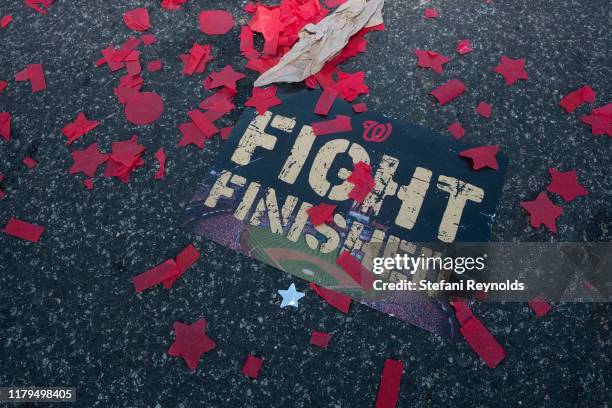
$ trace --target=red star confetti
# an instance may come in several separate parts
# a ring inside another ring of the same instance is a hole
[[[258,112],[261,115],[265,114],[271,107],[280,105],[282,102],[276,95],[277,90],[276,86],[271,86],[265,89],[253,87],[253,93],[250,99],[245,102],[245,106],[254,107]]]
[[[180,147],[184,147],[191,144],[194,145],[200,149],[203,149],[207,138],[199,129],[194,122],[187,122],[179,125],[179,129],[182,135],[182,137],[178,145]]]
[[[46,12],[45,8],[47,9],[53,4],[54,0],[24,0],[24,2],[27,6],[44,15],[46,14]]]
[[[31,170],[35,168],[37,164],[37,161],[28,156],[22,160],[22,164],[24,164],[27,168]]]
[[[140,38],[145,46],[148,46],[153,44],[157,42],[157,40],[155,36],[151,34],[143,34]]]
[[[146,271],[132,278],[132,279],[136,292],[141,292],[144,290],[161,283],[176,276],[180,273],[175,261],[170,259],[157,266]]]
[[[337,76],[338,78],[336,85],[340,95],[345,101],[352,102],[360,94],[369,94],[369,87],[365,83],[365,71],[359,71],[352,74],[343,72],[339,72]]]
[[[174,259],[176,266],[179,273],[162,281],[166,289],[170,289],[175,281],[183,275],[200,257],[200,252],[191,244],[190,244],[182,250]]]
[[[145,147],[138,144],[137,136],[133,135],[129,140],[116,142],[112,142],[112,150],[103,175],[106,177],[115,177],[124,183],[128,183],[133,170],[144,165],[144,160],[142,159],[142,155],[145,151]]]
[[[568,94],[562,98],[559,104],[567,113],[571,113],[575,111],[579,106],[585,103],[595,103],[596,93],[590,86],[586,85]]]
[[[333,221],[334,213],[336,206],[324,203],[312,207],[307,210],[308,215],[312,225],[317,226],[324,224],[329,223]]]
[[[472,160],[472,166],[473,170],[479,170],[485,167],[490,168],[494,170],[498,170],[499,166],[495,157],[499,150],[499,146],[482,146],[461,151],[459,154],[460,157],[468,158]]]
[[[242,369],[242,374],[248,377],[253,379],[257,379],[259,375],[260,370],[263,363],[263,359],[262,359],[250,354],[245,360]]]
[[[481,116],[486,118],[490,118],[492,114],[492,108],[490,104],[481,101],[477,106],[476,108],[476,112]]]
[[[92,178],[88,178],[84,180],[83,179],[83,183],[88,190],[92,190],[94,187],[93,179]]]
[[[10,141],[11,131],[11,116],[9,112],[0,112],[0,134],[4,139],[4,141],[8,143]]]
[[[199,319],[190,325],[180,322],[174,322],[173,327],[175,334],[175,340],[168,350],[169,355],[182,358],[186,363],[190,370],[195,370],[201,358],[201,355],[212,350],[216,347],[216,343],[206,335],[206,321],[203,319]]]
[[[330,305],[345,314],[349,311],[352,300],[351,300],[350,296],[319,286],[314,283],[310,283],[309,286],[313,290]]]
[[[71,154],[74,161],[73,165],[70,167],[69,172],[71,174],[79,173],[80,172],[91,178],[95,175],[98,166],[106,162],[109,157],[107,154],[103,154],[99,151],[97,143],[92,143],[90,146],[83,150],[74,150]]]
[[[144,125],[152,123],[158,119],[162,114],[164,110],[164,104],[162,98],[157,93],[151,92],[138,92],[128,100],[125,106],[125,114],[128,121],[137,125]]]
[[[218,10],[209,10],[205,11],[202,11],[199,16],[199,20],[200,30],[204,33],[210,35],[223,35],[230,31],[234,25],[234,20],[232,15],[226,11]]]
[[[314,112],[319,115],[326,116],[328,115],[330,110],[338,96],[338,90],[334,87],[326,87],[321,94],[315,106]]]
[[[68,123],[62,130],[63,135],[68,138],[67,145],[69,145],[98,126],[101,122],[94,120],[88,120],[83,112],[79,112],[74,122]]]
[[[590,125],[593,135],[606,135],[612,137],[612,104],[608,104],[592,110],[590,115],[581,116],[580,119],[581,121]]]
[[[588,195],[588,190],[577,182],[577,175],[575,170],[564,172],[560,172],[553,168],[549,168],[549,172],[552,179],[547,188],[549,192],[557,194],[561,196],[565,202],[570,202],[579,196],[584,196]]]
[[[433,8],[426,8],[424,11],[424,17],[430,19],[436,19],[440,17],[440,16],[439,12],[435,9]]]
[[[156,151],[154,155],[157,161],[158,161],[159,167],[158,171],[155,173],[154,177],[156,180],[160,180],[164,179],[165,175],[166,154],[163,148],[161,148],[157,151]]]
[[[232,65],[228,65],[220,71],[211,73],[204,81],[203,84],[206,89],[209,90],[223,86],[226,87],[234,93],[236,93],[237,84],[236,83],[247,76],[239,72],[234,71]]]
[[[456,52],[461,55],[464,55],[473,51],[472,44],[470,40],[466,39],[462,40],[459,40],[456,46]]]
[[[520,203],[521,207],[529,213],[530,217],[530,223],[533,228],[537,228],[544,224],[552,233],[557,233],[556,219],[563,214],[563,209],[560,207],[553,204],[545,192],[540,192],[535,201],[524,201]]]
[[[399,393],[404,366],[402,361],[391,359],[386,359],[384,365],[380,381],[375,408],[395,408],[399,397]]]
[[[151,28],[149,15],[147,8],[138,8],[133,10],[125,12],[123,15],[123,20],[126,26],[131,29],[137,31],[145,31]]]
[[[368,111],[367,105],[366,104],[362,102],[362,103],[353,104],[352,107],[354,112],[357,113],[363,113]]]
[[[161,60],[152,60],[154,61],[150,61],[147,65],[147,71],[150,72],[155,72],[159,71],[163,68],[163,64]]]
[[[550,304],[544,297],[543,295],[540,295],[528,302],[529,306],[537,317],[540,318],[547,314],[552,308]]]
[[[336,260],[336,264],[346,272],[364,291],[368,291],[372,289],[374,280],[376,279],[373,273],[363,266],[360,261],[353,256],[347,251],[343,251]]]
[[[375,182],[371,174],[371,166],[361,161],[353,165],[353,170],[346,180],[355,185],[348,194],[349,197],[359,203],[362,203],[369,194],[375,188]]]
[[[336,119],[329,120],[316,122],[312,123],[311,125],[314,132],[317,136],[344,132],[348,132],[352,130],[351,119],[349,116],[341,115],[337,115]]]
[[[212,47],[209,45],[202,45],[194,43],[188,54],[182,54],[181,56],[183,63],[183,75],[191,76],[195,73],[203,73],[206,69],[207,63],[214,59],[212,52]]]
[[[0,80],[0,93],[1,93],[8,87],[8,83],[6,81]]]
[[[10,15],[4,15],[0,20],[0,28],[4,28],[8,26],[13,20],[12,16]]]
[[[25,240],[33,242],[38,242],[41,236],[45,230],[45,228],[35,224],[33,224],[11,217],[8,222],[2,230],[2,232],[8,235]]]
[[[465,130],[462,125],[458,122],[454,122],[454,123],[448,126],[448,130],[455,139],[461,139],[465,134]]]
[[[180,9],[182,4],[186,4],[187,0],[162,0],[161,3],[161,7],[168,10],[176,10]]]
[[[451,101],[455,99],[461,95],[466,92],[467,88],[459,79],[453,79],[439,86],[429,93],[436,98],[440,105],[444,106]]]
[[[331,336],[329,333],[322,332],[316,331],[311,332],[310,345],[314,345],[322,348],[327,349]]]
[[[414,49],[413,52],[418,57],[417,65],[421,68],[429,68],[438,74],[441,74],[443,71],[443,65],[449,62],[450,59],[438,53],[433,51]]]
[[[525,69],[525,59],[518,59],[514,60],[505,56],[502,56],[499,65],[494,68],[493,71],[503,76],[506,83],[509,86],[513,85],[516,81],[521,80],[528,80],[528,75]]]
[[[19,72],[15,76],[15,81],[20,82],[26,81],[30,81],[31,88],[32,92],[38,92],[46,89],[46,85],[43,67],[41,64],[29,64],[25,69]]]
[[[482,323],[474,315],[461,325],[460,330],[461,333],[471,347],[487,365],[490,368],[494,368],[504,359],[506,354],[504,349],[501,345]]]

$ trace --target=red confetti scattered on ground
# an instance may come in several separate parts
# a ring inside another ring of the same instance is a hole
[[[70,153],[74,161],[74,162],[69,171],[70,174],[74,174],[80,172],[91,178],[95,176],[96,171],[99,166],[108,160],[109,156],[107,154],[103,154],[99,151],[97,143],[92,143],[90,146],[82,150],[75,150]]]
[[[202,11],[199,16],[199,20],[200,30],[206,34],[211,35],[222,35],[227,33],[233,28],[234,22],[232,14],[221,10],[209,10],[207,11]]]
[[[397,404],[404,366],[402,361],[390,359],[386,359],[384,365],[378,390],[377,398],[375,408],[395,408]]]
[[[580,119],[581,121],[590,125],[593,135],[606,135],[612,137],[612,104],[608,104],[592,110],[590,115],[581,116]]]
[[[41,64],[29,64],[25,69],[19,72],[15,76],[15,81],[20,82],[26,81],[30,81],[31,88],[32,92],[38,92],[46,89],[46,83],[43,68]]]
[[[141,292],[144,290],[161,283],[178,275],[179,271],[175,261],[170,259],[157,266],[146,271],[132,278],[132,279],[136,292]]]
[[[4,233],[11,236],[25,240],[33,242],[38,242],[41,236],[45,230],[45,228],[35,224],[30,223],[11,217],[6,225],[2,231]]]
[[[453,79],[439,86],[429,93],[436,98],[440,105],[444,106],[451,101],[455,99],[461,95],[466,92],[467,88],[459,79]]]
[[[8,87],[8,83],[6,81],[0,80],[0,93],[1,93]]]
[[[336,86],[341,97],[348,102],[352,102],[361,94],[369,94],[369,87],[365,83],[365,71],[359,71],[352,74],[344,72],[338,72],[338,79]]]
[[[460,54],[460,55],[464,55],[473,51],[471,40],[465,39],[463,40],[458,41],[456,48],[456,52]]]
[[[449,58],[438,53],[433,51],[414,49],[413,52],[418,57],[417,64],[420,68],[429,68],[438,74],[441,74],[443,71],[443,65],[449,62],[450,60]]]
[[[375,182],[371,174],[372,171],[371,166],[361,161],[353,165],[353,170],[346,180],[355,185],[348,194],[349,197],[359,203],[362,203],[369,194],[375,188]]]
[[[525,69],[525,59],[518,59],[514,60],[505,56],[502,56],[499,65],[494,68],[493,71],[503,76],[506,83],[509,86],[513,85],[516,81],[521,80],[528,80],[528,75]]]
[[[309,286],[322,298],[329,304],[333,307],[345,314],[349,311],[352,300],[351,300],[350,296],[325,288],[314,283],[310,283]]]
[[[133,135],[128,141],[112,142],[112,152],[107,163],[104,173],[104,177],[115,177],[124,183],[128,183],[133,170],[144,165],[144,161],[141,157],[145,150],[145,147],[138,144],[136,135]]]
[[[323,224],[333,222],[334,213],[336,206],[325,203],[320,204],[312,207],[307,210],[308,215],[311,222],[314,226],[318,226]]]
[[[259,375],[260,370],[263,363],[263,359],[262,359],[250,354],[245,360],[242,369],[242,374],[248,377],[253,379],[257,379]]]
[[[283,102],[276,96],[277,88],[276,86],[271,86],[265,89],[263,88],[258,88],[254,87],[252,97],[245,102],[245,106],[254,107],[258,112],[261,115],[265,114],[271,107],[280,105]]]
[[[520,203],[521,207],[529,213],[530,217],[530,223],[533,228],[537,228],[544,224],[552,233],[557,233],[556,219],[563,214],[563,209],[560,207],[553,204],[545,192],[540,192],[535,201],[524,201]]]
[[[157,151],[156,151],[154,155],[157,161],[158,161],[159,167],[158,171],[155,173],[154,177],[156,180],[160,180],[164,179],[165,175],[166,154],[163,148],[161,148]]]
[[[327,120],[323,121],[315,122],[311,124],[314,133],[318,136],[343,132],[348,132],[352,130],[351,119],[349,116],[341,115],[337,115],[336,119]]]
[[[494,368],[504,359],[506,354],[504,349],[495,338],[480,321],[477,317],[472,317],[465,322],[460,328],[461,333],[471,347],[490,368]]]
[[[8,26],[13,20],[12,16],[10,15],[4,15],[0,20],[0,28],[4,28]]]
[[[47,9],[52,5],[54,0],[24,0],[24,3],[29,7],[44,15],[46,14],[46,12],[45,8]]]
[[[529,306],[537,317],[540,318],[547,314],[552,308],[550,304],[542,295],[540,295],[528,302]]]
[[[319,115],[326,116],[328,115],[330,110],[338,96],[339,91],[334,87],[326,87],[321,94],[315,106],[314,112]]]
[[[317,331],[313,331],[311,335],[310,342],[311,345],[314,345],[325,349],[328,347],[331,336],[329,333],[321,332]]]
[[[433,8],[426,8],[424,11],[424,17],[430,19],[435,19],[440,17],[440,16],[439,12],[435,9]]]
[[[490,118],[492,114],[492,107],[490,104],[481,101],[476,108],[476,112],[481,116],[486,118]]]
[[[24,164],[27,168],[31,170],[35,168],[37,164],[37,161],[28,156],[22,160],[22,164]]]
[[[155,36],[151,34],[144,34],[140,37],[144,45],[147,46],[151,45],[157,42],[157,40]]]
[[[479,170],[485,167],[490,168],[494,170],[498,170],[499,166],[495,157],[499,150],[499,146],[482,146],[461,151],[459,154],[460,157],[468,158],[472,160],[472,166],[473,170]]]
[[[200,111],[196,109],[188,112],[188,115],[192,120],[199,130],[204,136],[207,139],[211,138],[214,135],[219,131],[218,129],[206,115]]]
[[[207,63],[215,58],[212,55],[212,47],[209,45],[201,45],[194,42],[189,54],[182,54],[181,58],[183,62],[183,75],[191,76],[195,73],[203,73],[206,69]]]
[[[169,10],[176,10],[180,9],[182,4],[186,4],[187,0],[162,0],[161,5],[162,8]]]
[[[93,179],[92,178],[88,178],[84,180],[83,179],[83,183],[87,189],[92,190],[94,187]]]
[[[340,255],[336,260],[336,264],[346,272],[364,291],[368,291],[372,289],[373,283],[376,278],[373,273],[363,266],[360,261],[353,256],[347,251],[342,251]]]
[[[159,71],[163,68],[163,64],[161,60],[152,60],[154,61],[150,61],[147,65],[147,70],[150,72],[155,72]]]
[[[190,244],[182,250],[175,258],[176,265],[178,269],[178,274],[163,281],[163,283],[166,289],[170,289],[175,281],[183,275],[200,257],[200,252],[191,244]]]
[[[100,122],[96,120],[88,120],[83,112],[79,112],[74,122],[68,123],[62,130],[63,135],[68,138],[67,145],[69,145],[98,126]]]
[[[164,104],[162,98],[157,94],[153,92],[139,92],[129,99],[125,106],[125,114],[128,121],[137,125],[144,125],[149,124],[155,121],[160,117],[164,110]]]
[[[454,122],[454,123],[448,126],[448,130],[455,139],[461,139],[465,134],[465,130],[462,125],[458,122]]]
[[[549,192],[557,194],[561,196],[565,202],[569,202],[580,196],[584,196],[588,195],[588,190],[583,186],[578,183],[576,171],[574,170],[564,172],[560,172],[553,168],[549,168],[549,172],[552,179],[547,188]]]
[[[562,98],[559,104],[567,113],[571,113],[575,111],[579,106],[585,103],[594,103],[596,98],[596,93],[590,86],[586,85],[568,94]]]
[[[202,354],[212,350],[216,347],[216,343],[206,335],[206,321],[203,319],[199,319],[190,325],[180,322],[174,322],[173,327],[175,334],[175,340],[168,350],[169,355],[182,358],[186,363],[190,370],[195,370],[199,363]]]
[[[7,144],[10,140],[11,132],[11,116],[9,112],[0,112],[0,136],[2,136]]]
[[[149,15],[147,8],[138,8],[133,10],[125,12],[123,15],[123,20],[127,27],[133,30],[138,31],[145,31],[151,28]]]
[[[352,105],[353,111],[356,113],[363,113],[368,111],[367,105],[366,104],[362,102],[363,103],[359,103]]]
[[[232,91],[235,94],[237,91],[237,81],[238,81],[246,77],[244,74],[235,71],[231,65],[228,65],[220,71],[211,73],[203,82],[204,87],[208,90],[220,87],[225,87]]]

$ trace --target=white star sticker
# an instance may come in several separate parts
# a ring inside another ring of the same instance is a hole
[[[278,292],[282,297],[283,299],[280,307],[283,308],[287,306],[292,306],[296,308],[299,308],[298,302],[301,298],[305,296],[305,294],[301,292],[296,291],[295,284],[291,284],[287,290],[278,290]]]

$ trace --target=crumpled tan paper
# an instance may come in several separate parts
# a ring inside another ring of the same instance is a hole
[[[308,24],[300,31],[298,42],[281,59],[278,64],[262,74],[253,85],[260,87],[279,82],[300,82],[321,70],[326,62],[337,56],[347,44],[350,38],[365,27],[372,27],[383,23],[382,10],[385,0],[349,0],[317,24]]]

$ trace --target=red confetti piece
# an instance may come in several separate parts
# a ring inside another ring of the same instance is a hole
[[[0,112],[0,136],[2,136],[7,144],[10,140],[11,132],[11,116],[9,112]]]
[[[156,180],[160,180],[164,179],[165,175],[166,154],[163,148],[161,148],[157,151],[156,151],[154,155],[157,161],[158,161],[159,167],[158,171],[155,173],[154,177]]]
[[[229,127],[225,127],[220,130],[221,139],[223,140],[227,140],[233,130],[234,126],[227,126]]]
[[[346,101],[351,102],[356,99],[359,94],[369,94],[369,87],[365,83],[365,71],[359,71],[352,74],[341,72],[338,73],[338,79],[336,86],[341,97]]]
[[[571,113],[575,111],[579,106],[585,103],[594,103],[596,98],[596,93],[590,86],[586,85],[568,94],[562,98],[559,104],[567,113]]]
[[[208,139],[215,135],[219,131],[217,127],[207,118],[205,114],[198,110],[193,110],[188,112],[188,115],[206,139]]]
[[[430,19],[436,19],[440,17],[440,16],[439,12],[435,9],[433,8],[426,8],[424,11],[424,17]]]
[[[44,15],[46,14],[46,12],[45,8],[48,8],[47,9],[52,5],[54,0],[24,0],[24,2],[27,6]]]
[[[606,135],[612,137],[612,104],[608,104],[592,110],[590,115],[581,116],[580,119],[581,121],[590,125],[591,129],[593,135]]]
[[[240,51],[243,56],[248,59],[254,59],[259,57],[259,52],[255,49],[254,44],[254,34],[250,27],[245,25],[241,27],[240,38]]]
[[[317,331],[313,331],[311,335],[310,342],[311,345],[314,345],[325,349],[328,347],[331,336],[329,333],[321,332]]]
[[[529,306],[537,317],[540,318],[547,314],[552,308],[550,304],[543,296],[544,295],[540,295],[528,302]]]
[[[149,15],[147,8],[138,8],[133,10],[125,12],[123,15],[123,20],[126,26],[131,29],[137,31],[145,31],[151,28]]]
[[[471,40],[465,39],[463,40],[458,41],[456,48],[456,52],[461,55],[464,55],[473,51]]]
[[[535,201],[524,201],[520,203],[521,207],[529,213],[530,217],[530,223],[533,228],[537,228],[544,224],[552,233],[557,233],[556,219],[563,214],[563,209],[560,207],[553,204],[545,192],[540,192]]]
[[[354,112],[357,113],[363,113],[368,111],[367,105],[366,104],[362,102],[362,103],[353,104],[352,107]]]
[[[482,146],[461,151],[459,154],[460,157],[468,158],[472,160],[472,170],[479,170],[485,167],[490,168],[494,170],[498,170],[499,166],[495,157],[499,150],[499,146]]]
[[[560,195],[565,202],[570,202],[579,196],[584,196],[588,195],[588,191],[585,187],[578,183],[576,171],[574,170],[564,172],[560,172],[553,168],[549,168],[549,172],[552,179],[547,188],[547,191]]]
[[[265,114],[271,107],[280,105],[283,102],[276,96],[277,88],[276,86],[271,86],[265,89],[263,88],[253,88],[253,93],[250,99],[245,102],[245,106],[254,107],[258,112],[261,115]]]
[[[312,224],[312,225],[317,226],[327,223],[333,222],[334,213],[336,206],[324,203],[312,207],[307,210],[307,213]]]
[[[67,145],[69,145],[98,126],[101,122],[94,120],[88,120],[83,112],[79,112],[74,122],[68,123],[62,130],[63,135],[68,138]]]
[[[452,301],[451,304],[455,310],[455,314],[457,319],[461,325],[465,324],[469,320],[474,317],[474,316],[467,302],[463,301]]]
[[[466,92],[467,88],[461,81],[456,79],[453,79],[439,86],[430,92],[437,100],[439,104],[443,106],[455,99],[461,95]]]
[[[22,164],[23,164],[31,170],[35,168],[37,164],[37,161],[28,156],[22,160]]]
[[[490,368],[494,368],[504,359],[506,354],[504,349],[501,345],[480,321],[477,317],[472,317],[460,327],[460,331],[470,346]]]
[[[45,230],[45,228],[35,224],[33,224],[11,217],[6,225],[2,231],[4,233],[11,236],[25,240],[33,242],[38,242],[41,236]]]
[[[4,28],[8,26],[13,20],[12,16],[10,15],[4,15],[0,20],[0,28]]]
[[[448,126],[448,130],[455,139],[461,139],[465,134],[465,130],[462,125],[458,122],[454,122],[454,123]]]
[[[175,261],[170,259],[157,266],[146,271],[132,278],[136,292],[142,292],[142,291],[158,284],[179,274],[179,271]]]
[[[353,170],[347,179],[347,181],[355,185],[349,193],[348,196],[357,202],[362,203],[369,194],[375,188],[375,182],[371,174],[371,166],[361,161],[353,165]]]
[[[212,55],[212,48],[209,44],[204,46],[194,43],[188,54],[183,54],[181,57],[183,61],[183,75],[191,76],[195,73],[203,73],[206,69],[207,63],[214,59]]]
[[[216,343],[206,335],[206,321],[203,319],[199,319],[190,325],[178,321],[174,322],[173,327],[175,334],[175,340],[168,350],[168,355],[182,358],[192,372],[196,369],[203,354],[212,350],[216,347]]]
[[[321,94],[315,106],[314,112],[319,115],[326,116],[328,115],[330,110],[338,96],[339,92],[335,87],[326,87]]]
[[[336,260],[336,264],[346,272],[364,291],[368,291],[372,289],[373,283],[376,278],[373,273],[363,266],[359,260],[352,256],[350,252],[346,251],[342,251],[340,255]]]
[[[161,5],[162,8],[169,10],[176,10],[180,9],[182,4],[186,4],[187,0],[162,0]]]
[[[513,85],[516,81],[521,80],[528,80],[528,75],[525,69],[525,59],[518,59],[514,60],[505,56],[502,56],[499,65],[494,68],[493,71],[503,76],[506,83],[509,86]]]
[[[221,10],[210,10],[206,11],[202,11],[199,16],[200,30],[206,34],[211,35],[222,35],[227,33],[233,28],[234,22],[232,14]]]
[[[46,89],[46,83],[43,68],[41,64],[29,64],[25,69],[19,72],[15,76],[15,81],[20,82],[26,81],[30,81],[31,88],[32,92],[38,92]]]
[[[237,91],[237,81],[238,81],[246,77],[244,74],[235,71],[231,65],[228,65],[220,71],[211,73],[203,82],[204,87],[208,90],[220,87],[226,87],[234,93],[238,92]]]
[[[137,125],[144,125],[152,123],[160,117],[164,110],[164,104],[162,98],[157,94],[153,92],[140,92],[131,97],[125,106],[125,114],[128,121]]]
[[[378,390],[377,398],[375,408],[396,408],[399,396],[399,391],[403,374],[404,365],[402,361],[390,359],[386,359],[384,365]]]
[[[314,283],[310,283],[309,286],[322,298],[329,304],[333,307],[345,314],[348,314],[352,300],[349,296],[318,285]]]
[[[413,52],[418,57],[417,65],[421,68],[429,68],[438,74],[441,74],[443,71],[443,65],[449,62],[450,60],[449,58],[438,53],[433,51],[414,49]]]
[[[329,8],[333,8],[343,4],[348,0],[324,0],[325,5]]]
[[[90,146],[82,150],[75,150],[70,153],[74,161],[74,162],[69,171],[70,174],[74,174],[80,172],[91,178],[95,175],[98,166],[102,164],[108,160],[109,155],[100,153],[97,143],[92,143]]]
[[[248,377],[253,379],[257,379],[259,375],[260,370],[263,363],[263,359],[262,359],[250,354],[245,360],[242,369],[242,374]]]
[[[492,114],[492,108],[490,104],[481,101],[476,108],[476,112],[481,116],[486,118],[490,118]]]
[[[151,72],[155,72],[159,71],[163,68],[163,64],[161,60],[152,60],[154,61],[150,61],[147,65],[147,71]]]
[[[178,274],[174,276],[163,281],[163,283],[166,289],[170,289],[175,281],[183,275],[200,257],[200,252],[191,244],[190,244],[185,248],[177,255],[175,259],[176,265],[178,269]]]
[[[1,93],[8,87],[8,83],[6,81],[0,80],[0,93]]]
[[[191,122],[187,122],[179,125],[179,129],[182,135],[182,137],[178,145],[180,147],[184,147],[190,144],[194,145],[200,149],[203,149],[207,138],[198,128],[195,123]]]
[[[316,122],[311,124],[313,130],[316,135],[319,136],[344,132],[348,132],[352,130],[351,119],[349,116],[341,115],[337,115],[336,119],[329,120]]]
[[[87,189],[92,190],[94,187],[93,179],[92,178],[88,178],[84,180],[83,179],[83,183]]]
[[[112,143],[112,152],[107,163],[104,173],[104,177],[115,177],[124,183],[128,183],[133,170],[144,165],[144,161],[141,157],[145,150],[145,147],[138,144],[137,136],[133,135],[129,140]]]
[[[153,44],[157,42],[157,40],[155,36],[151,34],[143,34],[140,38],[145,46],[148,46]]]

